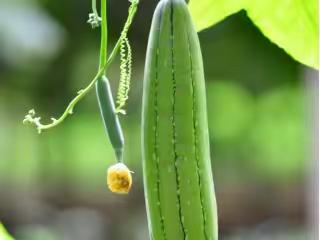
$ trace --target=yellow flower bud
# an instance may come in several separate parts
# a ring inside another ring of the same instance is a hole
[[[129,170],[125,164],[121,163],[117,163],[109,167],[107,173],[107,184],[109,188],[112,192],[117,193],[124,194],[129,192],[132,184],[132,178],[130,170]]]

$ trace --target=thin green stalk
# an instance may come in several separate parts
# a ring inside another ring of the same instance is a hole
[[[92,0],[92,12],[98,16],[98,12],[96,6],[96,0]]]
[[[107,61],[107,50],[108,38],[107,19],[107,0],[101,0],[101,20],[102,18],[101,27],[101,38],[100,55],[100,59],[99,70],[101,70],[106,63]]]

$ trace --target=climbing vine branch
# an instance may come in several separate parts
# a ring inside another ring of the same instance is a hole
[[[34,109],[29,110],[23,121],[24,124],[30,124],[36,127],[39,134],[43,131],[54,127],[58,125],[64,121],[69,115],[73,113],[73,110],[75,106],[81,99],[87,95],[94,86],[97,81],[104,73],[108,68],[113,61],[117,54],[120,48],[121,44],[127,36],[127,33],[130,27],[136,12],[139,0],[130,0],[131,4],[129,10],[128,16],[120,36],[109,57],[106,63],[101,67],[99,69],[97,73],[88,86],[83,89],[79,90],[75,98],[72,99],[65,110],[59,118],[51,118],[51,123],[45,124],[41,123],[41,117],[37,116]],[[100,18],[96,10],[95,3],[93,3],[93,14],[97,14],[95,15]],[[88,22],[90,21],[90,13]]]

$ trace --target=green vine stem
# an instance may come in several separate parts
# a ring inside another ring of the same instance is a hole
[[[92,12],[98,16],[98,12],[96,6],[96,0],[92,0]]]
[[[106,63],[107,61],[107,55],[108,37],[107,16],[107,0],[101,0],[101,38],[100,55],[99,70],[101,70]]]
[[[54,127],[58,125],[64,121],[68,116],[73,113],[73,110],[75,106],[81,99],[87,95],[94,86],[97,81],[105,72],[109,67],[114,60],[118,53],[120,46],[122,40],[124,35],[123,32],[127,32],[131,24],[136,12],[139,0],[130,0],[131,3],[128,16],[121,34],[110,55],[107,61],[100,65],[99,69],[97,73],[88,86],[83,89],[79,90],[76,97],[72,99],[68,105],[65,110],[59,118],[51,118],[52,122],[47,124],[41,123],[41,117],[37,117],[34,109],[29,110],[23,121],[24,124],[30,124],[36,127],[39,134],[43,131]]]

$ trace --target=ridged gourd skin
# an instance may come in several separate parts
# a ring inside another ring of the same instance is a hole
[[[150,235],[151,240],[217,240],[218,236],[216,203],[211,168],[208,128],[206,108],[205,84],[201,52],[198,37],[192,22],[186,3],[182,0],[160,0],[154,14],[150,33],[146,59],[144,85],[142,123],[142,147],[145,195]]]

